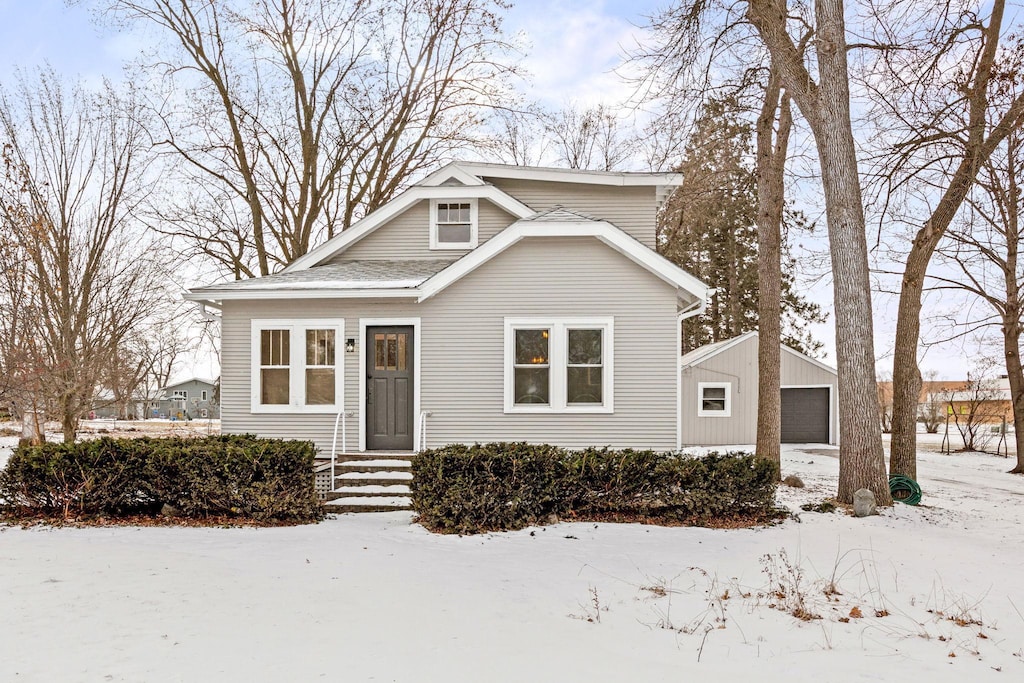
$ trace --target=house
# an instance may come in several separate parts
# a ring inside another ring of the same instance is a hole
[[[150,403],[147,417],[164,417],[174,419],[218,419],[220,415],[220,408],[216,398],[216,380],[195,377],[170,384],[160,389],[158,401]]]
[[[756,442],[758,394],[758,333],[753,331],[736,337],[700,347],[684,355],[680,360],[682,391],[682,430],[687,445],[715,445],[750,444]],[[837,443],[839,435],[838,422],[838,371],[821,362],[782,344],[780,362],[781,408],[781,443]]]
[[[1008,378],[1004,375],[994,379],[936,380],[922,382],[918,403],[918,421],[937,425],[946,421],[948,415],[951,425],[955,420],[969,417],[972,422],[994,424],[1013,423],[1012,399]],[[882,406],[883,417],[892,410],[893,392],[891,381],[878,381],[880,402]]]
[[[311,440],[327,452],[338,433],[338,451],[411,451],[450,443],[522,440],[574,447],[601,445],[672,450],[684,443],[679,355],[681,319],[702,312],[712,289],[655,252],[656,215],[664,198],[681,179],[675,174],[597,172],[456,162],[441,169],[274,275],[192,289],[185,298],[218,310],[222,320],[222,430]]]

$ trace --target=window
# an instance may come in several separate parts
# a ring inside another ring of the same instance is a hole
[[[187,390],[174,390],[172,393],[172,399],[187,399],[188,393],[187,395]]]
[[[580,319],[505,319],[505,412],[613,412],[612,381],[613,319],[609,317]]]
[[[336,342],[344,336],[344,326],[342,320],[252,320],[253,351],[252,412],[337,412],[341,404],[343,375]]]
[[[699,382],[698,387],[698,417],[731,417],[731,383],[715,382]]]
[[[438,200],[431,200],[430,217],[430,249],[471,249],[476,247],[478,242],[478,222],[477,199],[456,201]]]
[[[208,393],[206,390],[202,390],[201,393],[201,401],[206,402],[208,399]]]

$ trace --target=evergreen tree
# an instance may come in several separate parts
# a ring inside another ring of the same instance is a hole
[[[667,200],[659,217],[658,246],[661,254],[716,289],[705,314],[687,319],[683,325],[683,352],[711,343],[731,338],[758,327],[757,231],[755,222],[757,207],[757,186],[752,151],[753,124],[742,118],[740,104],[731,98],[709,100],[702,110],[685,150],[684,160],[675,170],[683,175],[683,182]],[[811,226],[800,212],[787,206],[784,221],[782,304],[783,343],[813,356],[823,346],[811,337],[808,325],[826,320],[821,307],[804,299],[794,288],[795,262],[785,242],[785,235],[792,230],[809,230]]]

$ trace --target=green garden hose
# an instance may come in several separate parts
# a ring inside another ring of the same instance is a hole
[[[919,504],[922,498],[922,490],[919,484],[914,480],[908,477],[901,475],[891,475],[889,478],[890,491],[894,500],[909,505],[915,505]]]

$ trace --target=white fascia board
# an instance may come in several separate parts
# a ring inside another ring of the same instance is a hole
[[[458,167],[475,176],[514,179],[548,181],[570,183],[624,186],[652,186],[681,185],[683,175],[676,173],[626,173],[587,171],[579,171],[567,169],[491,165],[483,163],[459,162]]]
[[[424,301],[463,277],[521,240],[532,237],[595,237],[667,282],[702,299],[706,297],[709,289],[705,284],[611,224],[597,221],[585,222],[541,222],[520,221],[507,228],[467,255],[425,281],[420,287],[420,301]]]
[[[418,290],[411,288],[404,289],[363,289],[359,290],[347,289],[267,289],[252,290],[236,289],[219,291],[206,289],[200,292],[189,292],[183,295],[186,300],[195,301],[220,307],[220,302],[227,300],[253,300],[298,299],[397,298],[417,298]]]
[[[415,185],[431,187],[439,186],[451,179],[457,180],[465,186],[478,186],[485,185],[484,181],[478,177],[464,170],[458,162],[453,162],[432,173]]]
[[[305,270],[333,257],[355,242],[364,237],[391,219],[399,215],[422,199],[460,199],[485,198],[518,218],[523,218],[535,213],[531,208],[493,186],[481,184],[474,186],[414,186],[386,204],[354,224],[340,234],[292,262],[282,272]]]
[[[826,371],[834,375],[838,376],[838,372],[837,369],[786,345],[782,344],[780,349],[816,366],[821,369]]]

